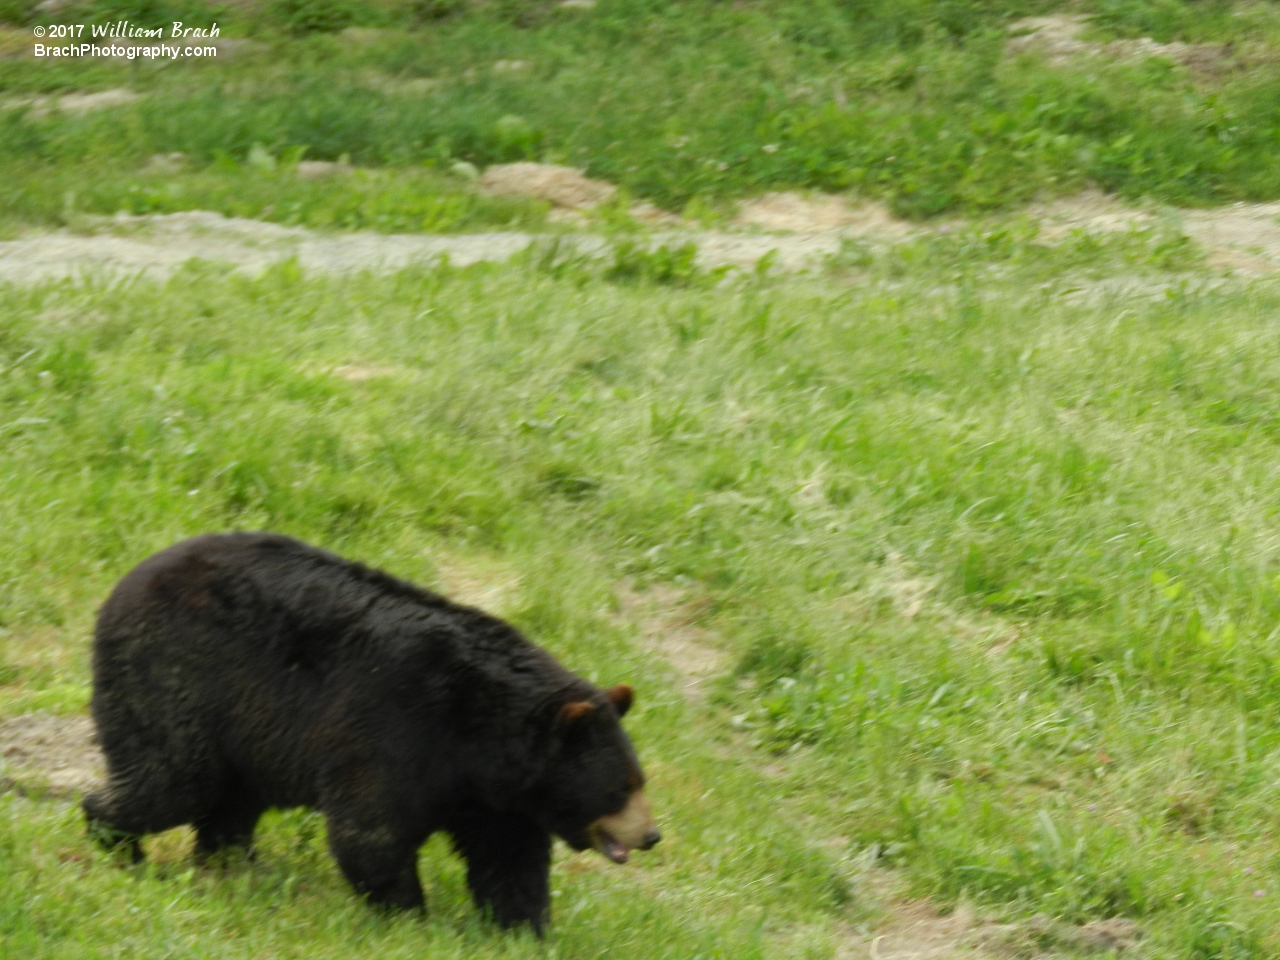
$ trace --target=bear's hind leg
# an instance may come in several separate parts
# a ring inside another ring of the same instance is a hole
[[[373,904],[387,908],[425,911],[425,902],[417,871],[417,844],[394,838],[385,827],[364,828],[331,816],[328,820],[330,848],[344,875],[358,894],[364,895]]]
[[[482,812],[450,825],[455,848],[467,860],[469,885],[478,908],[490,910],[494,921],[505,928],[528,922],[539,937],[549,919],[550,896],[549,881],[551,839],[547,832],[531,821],[519,816],[494,812]]]

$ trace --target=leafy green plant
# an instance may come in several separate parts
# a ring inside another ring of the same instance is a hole
[[[612,282],[625,284],[644,283],[680,287],[703,286],[717,282],[727,271],[723,268],[705,270],[697,265],[697,244],[687,243],[674,248],[663,244],[652,248],[643,240],[626,237],[613,241],[611,262],[604,271],[604,278]]]

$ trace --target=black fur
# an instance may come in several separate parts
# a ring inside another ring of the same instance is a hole
[[[86,795],[83,805],[94,837],[140,857],[139,836],[189,822],[197,829],[197,855],[251,842],[258,816],[269,807],[311,806],[327,818],[330,848],[353,888],[376,903],[399,908],[424,907],[416,866],[418,848],[434,831],[447,831],[468,864],[468,880],[477,904],[504,926],[527,922],[540,932],[549,915],[548,876],[552,833],[581,850],[591,821],[620,809],[642,774],[616,711],[604,692],[572,674],[510,626],[486,614],[278,534],[236,534],[197,537],[155,554],[123,578],[100,611],[94,642],[92,708],[109,771],[107,786]],[[565,729],[555,721],[562,705],[587,700],[597,708]]]

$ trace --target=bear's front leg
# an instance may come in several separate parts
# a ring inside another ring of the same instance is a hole
[[[397,838],[385,827],[364,827],[329,816],[328,823],[330,848],[344,875],[356,891],[374,904],[390,908],[423,911],[425,906],[422,888],[417,873],[417,845]]]
[[[449,826],[455,847],[466,860],[468,867],[468,883],[477,907],[490,911],[494,920],[504,928],[527,922],[540,937],[549,918],[550,895],[549,882],[551,839],[548,833],[526,818],[516,815],[486,811],[477,811]]]
[[[108,852],[123,853],[133,864],[140,863],[144,858],[136,819],[129,819],[127,810],[122,812],[114,794],[108,787],[87,792],[82,801],[82,807],[86,817],[89,836]],[[120,826],[122,822],[134,829]]]

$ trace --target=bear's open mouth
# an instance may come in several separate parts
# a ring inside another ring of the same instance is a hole
[[[661,836],[653,822],[648,803],[641,789],[635,788],[623,806],[618,812],[599,817],[586,828],[586,837],[592,847],[613,862],[621,864],[628,862],[630,851],[634,849],[649,850],[660,840]]]
[[[626,863],[629,857],[629,851],[627,847],[618,841],[602,828],[593,829],[591,838],[593,847],[613,862],[620,864]]]

